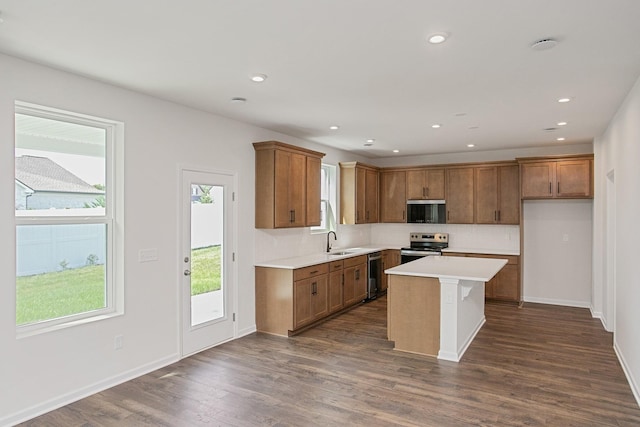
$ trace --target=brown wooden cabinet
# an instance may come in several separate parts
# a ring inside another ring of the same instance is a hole
[[[344,307],[344,302],[343,291],[344,283],[343,260],[329,262],[329,313],[333,313],[340,310]]]
[[[491,165],[475,167],[475,223],[480,224],[519,224],[520,216],[519,175],[519,168],[517,164],[510,165],[492,166]]]
[[[309,150],[275,141],[254,142],[256,171],[255,190],[255,228],[284,228],[320,225],[320,173],[322,153]]]
[[[474,224],[474,167],[461,167],[459,168],[452,168],[446,169],[446,195],[447,223],[460,224]]]
[[[521,188],[521,199],[580,198],[593,198],[593,154],[584,156],[555,158],[529,158],[517,159],[520,164]]]
[[[506,255],[481,254],[446,252],[442,255],[449,256],[455,256],[500,259],[507,259],[508,262],[493,279],[485,283],[485,298],[488,299],[520,303],[521,299],[521,286],[519,256]]]
[[[367,255],[344,259],[344,281],[343,295],[344,308],[357,303],[366,298],[367,274]]]
[[[380,222],[385,223],[402,223],[406,222],[406,175],[405,171],[385,171],[380,174]]]
[[[348,162],[344,163],[340,163],[341,176],[340,181],[340,224],[354,224],[377,223],[379,219],[378,204],[378,187],[379,173],[378,168],[357,162]]]
[[[426,169],[407,170],[407,199],[425,199],[434,200],[445,199],[445,168],[434,169],[424,168]]]
[[[385,270],[396,266],[401,264],[401,259],[400,250],[387,249],[387,250],[382,251],[382,268],[381,291],[386,291],[388,287],[388,275],[384,273]]]

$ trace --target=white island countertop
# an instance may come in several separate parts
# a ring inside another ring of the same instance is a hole
[[[441,279],[455,279],[488,282],[509,262],[505,259],[494,259],[484,258],[462,257],[429,256],[385,270],[385,274],[395,275],[436,278]]]

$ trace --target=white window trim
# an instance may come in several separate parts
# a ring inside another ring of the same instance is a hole
[[[75,217],[67,216],[58,217],[52,216],[23,215],[15,216],[14,234],[17,227],[21,225],[101,224],[105,224],[107,228],[106,277],[106,307],[100,309],[23,325],[16,325],[16,338],[22,338],[117,316],[124,315],[124,154],[124,123],[29,103],[15,101],[15,114],[23,114],[95,127],[103,128],[106,132],[105,163],[106,173],[105,182],[107,190],[105,214],[100,216]],[[16,273],[14,264],[14,278]]]
[[[333,212],[333,215],[328,215],[326,222],[326,227],[314,226],[310,227],[311,234],[319,234],[326,233],[330,231],[336,231],[337,215],[337,166],[323,163],[321,167],[327,170],[330,184],[329,185],[329,190],[328,207],[327,212]]]

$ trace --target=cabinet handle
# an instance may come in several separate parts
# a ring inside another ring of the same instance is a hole
[[[405,219],[405,210],[403,210],[402,213],[402,218],[404,222]]]
[[[341,276],[341,285],[344,286],[344,272]]]
[[[360,271],[359,269],[355,271],[355,279],[358,280],[360,279]]]
[[[315,271],[311,271],[310,274],[310,275],[314,275],[314,274],[318,273],[318,270],[313,270]]]
[[[494,221],[497,221],[498,220],[497,211],[494,211]]]
[[[450,219],[450,214],[448,209],[447,211],[447,221],[451,220]]]
[[[429,187],[427,187],[425,188],[426,192],[426,196],[428,199],[429,195]]]
[[[500,210],[496,211],[498,212],[498,220],[500,223],[501,219],[501,212]]]
[[[549,182],[549,194],[552,194],[552,184],[553,183]]]
[[[366,211],[366,216],[365,217],[368,222],[369,219],[369,211]]]
[[[426,188],[424,187],[423,186],[422,192],[422,196],[425,197],[426,197],[426,191],[425,193]]]
[[[557,185],[557,194],[560,194],[560,182],[558,182]]]
[[[297,221],[296,220],[296,212],[295,210],[291,211],[293,212],[293,222]]]
[[[317,282],[313,282],[312,285],[312,295],[316,295],[317,293]]]

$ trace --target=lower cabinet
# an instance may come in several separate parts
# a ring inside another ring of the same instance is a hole
[[[505,259],[509,261],[496,276],[490,281],[485,284],[485,299],[496,300],[514,302],[521,302],[521,288],[519,256],[503,255],[476,254],[470,253],[444,253],[445,256],[462,256],[482,258]]]
[[[366,298],[367,290],[367,255],[344,259],[344,277],[343,300],[345,307],[358,303]]]
[[[258,331],[277,335],[288,336],[334,313],[360,302],[366,298],[367,272],[367,256],[363,255],[297,269],[262,267],[255,267],[256,317],[256,326]]]
[[[344,276],[343,272],[344,264],[342,260],[329,263],[329,312],[332,313],[339,311],[344,307],[343,291],[344,285]]]
[[[388,287],[388,275],[383,273],[385,270],[396,266],[401,264],[401,259],[400,250],[393,250],[390,249],[382,251],[382,270],[383,272],[381,282],[381,291],[386,291]]]

